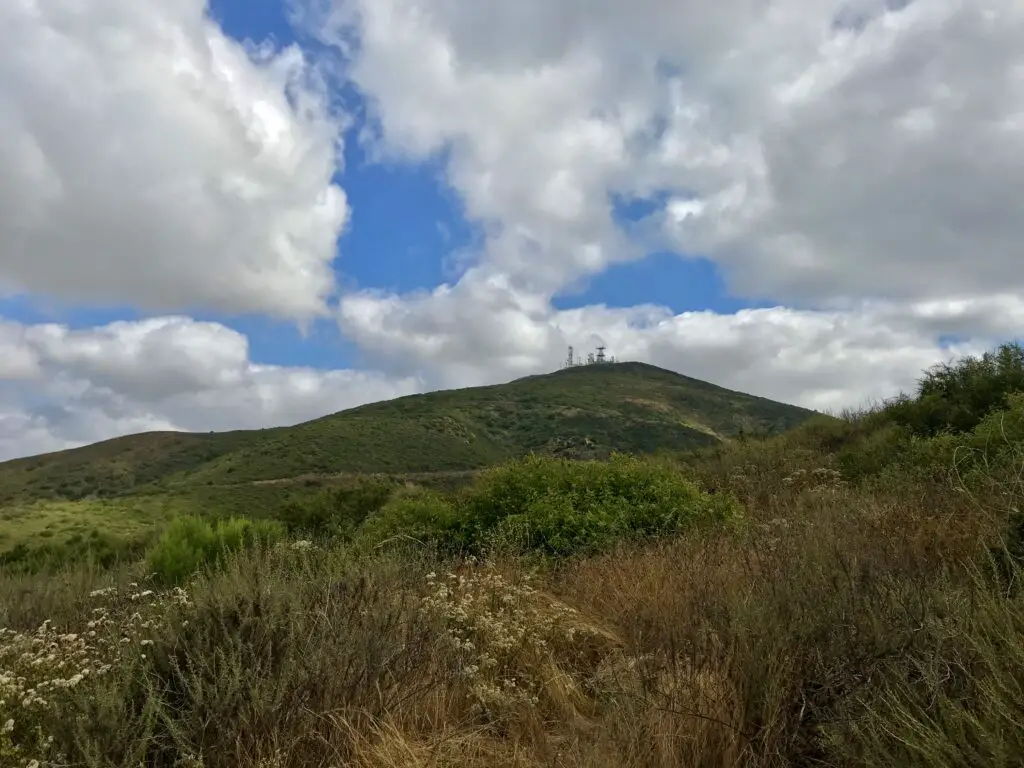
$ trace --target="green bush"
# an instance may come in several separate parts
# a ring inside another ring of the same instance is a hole
[[[375,480],[362,480],[354,485],[327,489],[311,495],[290,500],[282,506],[277,516],[285,525],[289,533],[316,538],[339,535],[349,535],[368,517],[382,508],[389,500],[393,492],[393,485]]]
[[[447,543],[456,522],[454,505],[441,494],[431,490],[423,490],[412,494],[402,494],[395,497],[376,514],[368,518],[360,530],[360,537],[363,542],[376,544],[393,539],[401,539],[407,541]]]
[[[909,429],[895,424],[889,424],[848,444],[838,451],[836,461],[843,478],[853,482],[869,476],[877,475],[892,464],[899,462],[910,443],[912,435]]]
[[[889,402],[882,408],[844,421],[845,427],[818,418],[793,432],[836,453],[836,460],[845,480],[855,481],[874,478],[881,481],[946,479],[953,467],[961,484],[971,485],[973,475],[987,476],[998,467],[1004,473],[1007,461],[1015,461],[1016,449],[1024,440],[1024,348],[1017,344],[1007,344],[978,358],[971,357],[934,367],[924,374],[914,395],[903,395]]]
[[[888,404],[886,411],[890,420],[908,428],[915,434],[921,436],[933,436],[943,432],[964,433],[973,430],[988,414],[1006,407],[1009,394],[1024,391],[1024,347],[1016,343],[1009,343],[979,357],[966,357],[954,363],[935,366],[920,380],[915,397],[902,397]]]
[[[1006,407],[990,412],[968,433],[943,432],[931,437],[912,436],[894,449],[886,475],[896,479],[921,481],[931,479],[952,480],[955,485],[993,502],[999,497],[1021,491],[1019,471],[1024,461],[1024,393],[1013,393],[1006,397]]]
[[[180,583],[191,576],[202,567],[222,564],[229,554],[261,544],[269,544],[282,538],[285,532],[284,527],[275,521],[232,518],[211,523],[198,517],[189,516],[174,519],[149,552],[147,558],[148,568],[164,583]]]
[[[857,438],[863,430],[859,428],[861,423],[861,419],[845,419],[817,413],[802,424],[788,432],[786,436],[790,442],[806,446],[812,446],[821,450],[833,452],[838,450]]]
[[[72,565],[92,565],[102,569],[112,568],[119,564],[135,560],[144,552],[150,538],[145,536],[127,539],[93,529],[87,537],[78,532],[63,541],[52,543],[48,542],[32,546],[20,542],[11,549],[0,554],[0,569],[9,573],[50,573]]]
[[[508,463],[486,474],[458,497],[449,538],[460,547],[473,551],[495,546],[555,555],[567,555],[601,550],[617,540],[678,532],[702,521],[721,521],[740,515],[739,503],[727,496],[707,494],[669,465],[617,454],[606,461],[583,462],[534,455]]]
[[[970,448],[984,452],[989,457],[1013,453],[1017,447],[1024,446],[1024,391],[1007,396],[1006,407],[988,414],[972,431],[969,441]]]

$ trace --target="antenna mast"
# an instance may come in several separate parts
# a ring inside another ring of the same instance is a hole
[[[568,346],[567,355],[562,365],[562,369],[567,368],[596,364],[613,363],[619,362],[615,356],[607,356],[605,352],[608,346],[602,345],[596,347],[596,352],[587,353],[585,360],[578,354],[574,346]]]

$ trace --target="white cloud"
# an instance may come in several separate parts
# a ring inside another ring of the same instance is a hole
[[[413,376],[392,378],[373,371],[331,370],[263,365],[250,360],[247,337],[225,326],[172,315],[75,331],[57,324],[27,325],[0,321],[0,360],[28,361],[11,367],[19,376],[4,368],[0,377],[0,459],[69,447],[128,433],[152,430],[207,431],[289,425],[364,403],[417,392],[423,384]]]
[[[644,361],[741,391],[823,410],[861,404],[912,387],[921,369],[960,354],[977,354],[1024,323],[1024,298],[1004,294],[987,299],[904,304],[873,302],[830,312],[779,307],[728,314],[697,312],[677,315],[654,305],[620,309],[595,306],[556,312],[544,301],[511,288],[506,280],[474,270],[461,283],[412,298],[365,293],[344,297],[340,311],[346,333],[371,355],[379,371],[329,370],[261,365],[250,360],[247,337],[223,325],[173,315],[78,330],[55,324],[24,325],[6,320],[0,326],[0,459],[65,448],[128,433],[151,430],[209,431],[291,424],[364,403],[436,388],[489,384],[556,369],[570,343],[584,354],[600,342],[621,359]],[[966,331],[970,338],[951,347],[938,344],[938,336]]]
[[[652,242],[707,256],[723,266],[733,288],[744,293],[812,304],[852,298],[922,299],[954,293],[1024,290],[1024,272],[1018,268],[1024,223],[1015,208],[1024,188],[1024,6],[1014,0],[815,0],[691,2],[542,0],[457,2],[453,0],[343,0],[321,21],[323,33],[359,31],[351,76],[370,98],[379,121],[381,149],[416,159],[449,150],[449,180],[465,199],[468,214],[486,224],[491,239],[480,258],[522,287],[549,294],[618,260],[638,257]],[[647,244],[631,240],[614,224],[609,196],[656,195],[668,198],[649,222]]]
[[[134,0],[70,3],[13,1],[0,6],[0,291],[49,295],[84,303],[138,306],[153,311],[184,310],[199,306],[231,312],[262,312],[302,320],[323,312],[335,286],[331,263],[348,210],[344,192],[330,182],[337,160],[339,121],[329,113],[316,71],[298,49],[247,48],[225,36],[206,14],[203,0],[141,4]]]
[[[473,271],[457,285],[414,296],[401,297],[363,293],[344,297],[339,308],[343,331],[365,349],[374,350],[376,363],[393,372],[431,371],[429,382],[444,387],[497,383],[514,377],[553,370],[563,360],[568,344],[591,351],[599,342],[620,359],[644,361],[733,389],[817,409],[839,410],[912,389],[922,369],[964,354],[979,354],[1024,327],[1024,298],[1006,293],[988,298],[911,303],[867,302],[835,310],[804,310],[782,307],[744,310],[734,314],[688,312],[675,315],[663,307],[643,306],[621,309],[593,306],[563,311]],[[941,336],[967,336],[953,345],[940,344]]]
[[[1012,0],[890,0],[640,3],[553,1],[356,0],[337,4],[320,20],[324,35],[357,29],[361,40],[351,59],[352,77],[370,98],[379,127],[378,150],[417,160],[446,151],[449,181],[465,197],[467,213],[487,225],[488,238],[477,265],[456,285],[407,296],[344,296],[338,310],[343,331],[397,370],[433,369],[445,384],[491,381],[551,366],[566,346],[597,334],[621,357],[644,359],[739,389],[815,407],[842,407],[910,388],[921,369],[954,353],[975,353],[1024,328],[1024,272],[1018,268],[1024,223],[1014,208],[1024,185],[1024,7]],[[729,315],[686,313],[674,317],[664,308],[552,310],[551,296],[618,260],[638,258],[656,246],[710,258],[722,268],[733,290],[779,302],[781,306]],[[620,227],[609,204],[614,197],[649,199],[655,212],[636,226]],[[965,340],[953,349],[939,342],[943,335]]]
[[[298,0],[326,39],[353,45],[349,73],[377,118],[375,151],[411,162],[443,155],[449,181],[486,234],[476,260],[456,283],[409,295],[354,293],[340,298],[340,327],[385,374],[277,368],[252,363],[244,337],[224,326],[168,317],[85,330],[0,324],[0,453],[11,455],[147,428],[217,429],[294,422],[360,402],[424,388],[492,383],[557,367],[568,344],[590,349],[599,339],[622,359],[640,359],[740,390],[822,409],[856,404],[912,386],[921,369],[958,353],[976,353],[1024,328],[1024,271],[1018,267],[1024,224],[1015,207],[1024,189],[1024,7],[1013,0],[723,0],[716,2],[500,0]],[[202,16],[199,0],[144,11],[127,0],[106,0],[79,11],[21,3],[1,10],[0,130],[0,282],[80,300],[124,299],[161,311],[199,304],[303,318],[320,311],[333,286],[328,262],[347,211],[341,191],[330,185],[336,127],[296,51],[249,57]],[[771,309],[673,314],[661,307],[554,309],[551,298],[589,275],[662,246],[717,262],[733,289],[778,303]],[[655,212],[634,227],[615,221],[613,199],[648,198]],[[309,107],[295,110],[283,96],[287,88]]]
[[[0,459],[56,450],[128,433],[151,430],[210,431],[292,424],[356,405],[434,388],[486,384],[556,369],[570,343],[583,353],[603,342],[621,360],[642,360],[742,391],[820,409],[835,409],[890,395],[913,384],[919,370],[957,354],[977,353],[1024,322],[1024,299],[1001,295],[985,301],[929,302],[911,305],[873,303],[831,312],[774,308],[727,314],[700,312],[677,315],[655,306],[614,309],[599,306],[555,312],[542,300],[513,290],[500,278],[473,272],[458,285],[409,299],[367,294],[346,296],[340,310],[347,333],[363,348],[372,351],[381,371],[329,370],[261,365],[250,360],[247,337],[223,325],[175,315],[76,330],[61,325],[0,322],[0,358],[6,365],[0,376]],[[936,335],[967,327],[975,337],[950,349],[937,343]]]

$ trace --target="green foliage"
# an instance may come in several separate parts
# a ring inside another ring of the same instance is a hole
[[[946,430],[929,437],[913,435],[908,427],[891,424],[872,433],[839,454],[839,462],[848,480],[878,474],[893,483],[905,483],[911,480],[929,480],[954,481],[957,486],[994,498],[1002,493],[1001,484],[1017,482],[1017,474],[1024,458],[1024,391],[1006,395],[1004,407],[990,411],[970,430],[963,433]]]
[[[433,493],[399,499],[382,508],[380,515],[369,519],[362,533],[373,541],[398,533],[435,541],[472,553],[495,548],[552,555],[566,555],[598,551],[619,540],[680,532],[701,522],[726,520],[740,515],[738,506],[732,498],[705,493],[667,464],[618,454],[608,460],[585,462],[532,455],[489,471],[450,503]]]
[[[13,460],[0,465],[0,504],[19,499],[68,499],[109,498],[157,490],[156,483],[171,474],[190,471],[237,447],[253,433],[240,432],[197,434],[173,432],[155,432],[126,436],[75,449]]]
[[[400,494],[381,509],[379,513],[368,518],[360,531],[361,541],[376,544],[395,539],[422,543],[431,542],[446,543],[456,523],[455,507],[448,498],[434,491],[424,490],[418,492]]]
[[[844,479],[853,482],[873,479],[898,484],[907,479],[945,481],[952,470],[967,485],[973,473],[989,477],[995,468],[1005,472],[1017,457],[1017,448],[1024,440],[1024,348],[1016,344],[1007,344],[978,358],[968,357],[955,362],[934,367],[923,375],[915,395],[902,395],[882,407],[841,420],[816,416],[780,439],[789,444],[811,446],[833,455]]]
[[[853,481],[878,474],[895,461],[910,444],[912,435],[908,429],[896,424],[890,424],[848,443],[836,453],[837,463],[843,477]]]
[[[351,534],[367,517],[381,509],[391,497],[394,490],[393,484],[379,480],[365,479],[351,485],[324,489],[314,494],[291,499],[283,505],[276,515],[285,525],[289,533],[314,538]]]
[[[966,450],[961,454],[958,468],[960,479],[969,488],[1007,506],[1008,510],[1004,546],[995,550],[994,555],[998,558],[1008,557],[1024,566],[1024,502],[1024,478],[1020,475],[1024,463],[1024,391],[1008,395],[1008,408],[990,414],[974,429],[966,442]]]
[[[816,445],[827,451],[835,451],[841,448],[857,436],[859,431],[855,421],[822,414],[818,414],[810,418],[800,426],[791,431],[790,436],[793,440]]]
[[[46,542],[33,546],[20,541],[13,548],[0,554],[0,568],[8,572],[25,573],[54,572],[72,563],[93,565],[102,568],[109,568],[135,560],[143,552],[149,541],[149,537],[143,536],[127,539],[94,529],[87,535],[74,533],[65,540],[52,543]]]
[[[988,352],[981,357],[966,357],[954,363],[938,365],[926,373],[919,383],[916,398],[904,397],[890,404],[886,410],[891,420],[910,429],[916,435],[933,436],[946,431],[961,433],[972,431],[990,412],[1006,407],[1008,394],[1024,390],[1024,347],[1016,343],[1001,345],[997,350]]]
[[[242,518],[232,518],[212,522],[196,517],[190,516],[175,519],[167,528],[146,556],[149,570],[165,583],[181,583],[204,566],[222,565],[226,557],[230,554],[262,544],[268,544],[283,538],[285,528],[279,523],[267,520],[252,521]]]
[[[574,458],[606,458],[613,450],[642,454],[668,449],[676,451],[714,444],[740,433],[780,432],[810,417],[811,411],[728,390],[638,362],[585,367],[521,379],[507,384],[417,395],[362,406],[291,427],[216,434],[151,433],[0,464],[0,505],[18,500],[108,497],[137,498],[150,494],[198,495],[200,491],[219,492],[218,505],[249,516],[244,491],[259,481],[261,490],[329,478],[344,473],[454,472],[486,468],[533,451]],[[227,497],[240,495],[236,504]]]
[[[1016,392],[1007,396],[1005,408],[989,413],[972,431],[970,442],[971,447],[985,452],[990,455],[1003,452],[1009,446],[1024,444],[1024,392]]]

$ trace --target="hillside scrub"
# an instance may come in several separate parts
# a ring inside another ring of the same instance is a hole
[[[619,541],[679,533],[706,522],[720,522],[739,517],[742,511],[732,498],[705,493],[668,464],[618,454],[605,461],[580,461],[532,455],[507,463],[482,475],[475,483],[450,499],[428,492],[402,496],[382,508],[377,516],[368,519],[361,532],[373,542],[399,535],[412,539],[433,541],[454,552],[477,555],[496,550],[508,554],[536,553],[557,556],[592,553],[606,548]]]
[[[363,479],[350,485],[324,489],[316,493],[291,499],[282,505],[274,516],[285,524],[290,534],[314,539],[333,536],[349,536],[372,514],[379,511],[393,495],[395,488],[393,483],[371,479]]]
[[[92,529],[87,536],[77,532],[59,543],[46,543],[34,547],[26,546],[22,541],[9,550],[0,554],[0,567],[10,572],[43,572],[57,570],[64,564],[71,562],[88,563],[103,568],[112,568],[121,563],[134,562],[151,544],[152,534],[143,534],[131,539]]]
[[[644,454],[660,450],[689,450],[741,432],[783,431],[809,418],[811,411],[729,390],[642,363],[612,363],[570,369],[496,385],[414,395],[358,407],[289,427],[208,434],[154,433],[126,436],[79,448],[0,463],[0,506],[46,500],[115,500],[174,494],[192,498],[214,495],[219,511],[249,515],[252,502],[299,479],[329,478],[356,473],[454,472],[486,468],[533,451],[554,452],[573,458],[603,458],[615,450]]]
[[[50,622],[40,633],[75,654],[75,640],[95,631],[121,649],[103,675],[86,674],[43,706],[7,697],[10,754],[75,766],[275,766],[617,766],[958,765],[967,748],[978,765],[1015,766],[1024,744],[1012,722],[1022,714],[1024,600],[993,588],[978,569],[982,554],[968,558],[914,506],[892,506],[854,489],[811,483],[795,491],[779,480],[788,515],[729,529],[707,528],[663,541],[623,545],[540,575],[515,558],[479,562],[403,552],[355,556],[346,548],[284,546],[228,557],[219,569],[202,571],[183,585],[183,600],[166,602],[156,587],[129,589],[108,626],[90,625],[90,604],[100,608],[105,590],[92,579],[47,600]],[[27,608],[9,618],[22,638],[0,653],[0,679],[26,676],[17,661],[40,616]],[[128,635],[121,624],[143,610],[144,635]],[[70,661],[66,673],[49,679],[66,681],[82,671]],[[0,603],[12,585],[0,581]]]
[[[284,533],[284,527],[276,521],[262,520],[253,521],[242,518],[233,518],[211,522],[198,517],[181,517],[171,522],[147,554],[147,565],[150,572],[163,582],[175,584],[183,582],[203,567],[221,565],[229,555],[263,544],[269,544],[282,538]]]
[[[401,488],[355,529],[354,546],[342,534],[265,546],[212,547],[214,567],[188,566],[176,591],[140,577],[148,562],[106,571],[84,564],[53,575],[0,574],[0,763],[13,766],[266,768],[525,767],[611,768],[845,766],[1024,766],[1024,571],[1011,532],[1024,502],[1024,392],[1008,388],[1000,398],[976,397],[962,387],[951,394],[977,411],[947,408],[951,420],[925,435],[899,420],[900,401],[844,418],[822,418],[780,437],[748,440],[714,451],[657,461],[618,456],[608,462],[579,463],[531,457],[496,468],[456,495]],[[208,542],[211,530],[178,522],[172,540]],[[963,385],[999,389],[982,375]],[[398,538],[409,546],[379,546]]]
[[[915,435],[930,437],[944,432],[963,433],[973,430],[987,414],[1006,407],[1008,394],[1024,391],[1024,347],[1016,343],[1008,343],[979,357],[967,357],[953,363],[941,364],[929,370],[920,380],[915,396],[903,396],[886,406],[888,419],[907,428]]]

